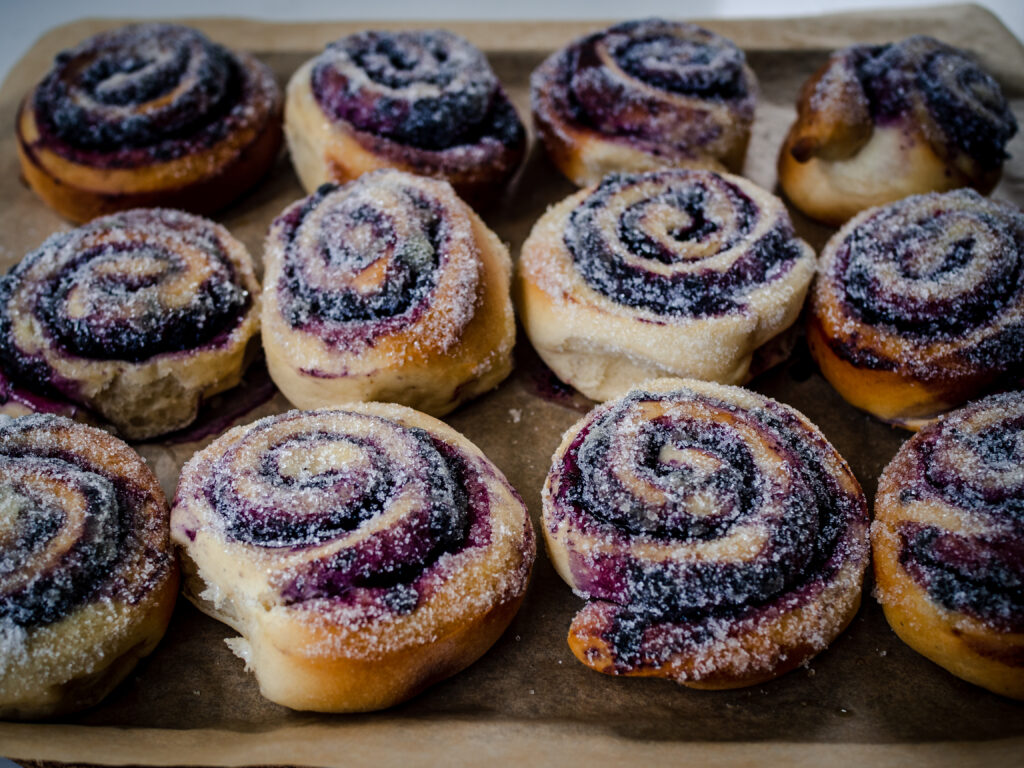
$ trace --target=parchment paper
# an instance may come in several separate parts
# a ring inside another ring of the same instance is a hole
[[[662,680],[606,678],[578,664],[564,643],[569,621],[582,604],[558,578],[542,550],[524,606],[505,636],[476,665],[400,707],[369,715],[331,716],[290,711],[261,699],[254,679],[222,642],[233,632],[181,601],[164,642],[102,705],[76,716],[49,723],[0,723],[0,754],[23,760],[110,764],[425,766],[523,763],[597,766],[625,764],[728,765],[858,763],[880,765],[1020,765],[1024,757],[1024,706],[960,681],[909,649],[890,631],[867,583],[864,604],[848,631],[808,666],[763,686],[727,692],[696,692]],[[894,40],[919,31],[975,51],[1001,82],[1019,119],[1024,120],[1024,47],[989,13],[977,7],[958,7],[787,20],[705,22],[746,49],[763,88],[745,173],[764,187],[775,188],[774,162],[800,85],[838,45]],[[540,487],[562,432],[589,408],[589,401],[557,388],[520,333],[516,372],[501,387],[446,419],[479,445],[523,495],[536,522]],[[117,21],[80,21],[45,34],[12,71],[0,93],[0,266],[5,270],[54,231],[71,226],[50,211],[20,182],[13,135],[15,110],[24,92],[47,71],[54,54]],[[909,434],[886,426],[846,405],[821,378],[801,343],[789,362],[757,378],[750,386],[803,410],[847,458],[871,500],[879,473]],[[446,24],[484,48],[525,119],[528,75],[548,52],[603,23]],[[283,84],[297,66],[333,38],[376,25],[360,23],[268,24],[233,19],[190,21],[217,41],[256,53],[273,67]],[[503,203],[483,216],[516,252],[544,208],[573,191],[534,146],[525,169]],[[274,216],[303,193],[284,154],[268,179],[217,218],[246,243],[259,262],[264,233]],[[204,443],[139,446],[172,494],[178,466]],[[1024,136],[1016,136],[998,195],[1024,204]],[[795,214],[797,229],[819,250],[832,231]],[[288,407],[279,395],[242,419],[246,421]]]

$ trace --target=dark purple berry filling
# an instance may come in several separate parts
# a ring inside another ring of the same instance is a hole
[[[797,418],[772,402],[738,417],[760,434],[772,452],[784,456],[792,477],[784,491],[762,481],[750,447],[728,422],[658,417],[620,436],[619,425],[630,423],[630,412],[645,402],[673,403],[680,394],[633,392],[599,414],[577,434],[558,467],[558,490],[553,504],[556,516],[569,518],[574,528],[602,536],[621,537],[624,544],[621,554],[570,552],[570,564],[578,587],[593,597],[617,604],[607,637],[618,660],[628,665],[636,662],[645,631],[662,622],[693,624],[742,617],[761,610],[815,580],[828,581],[846,556],[851,523],[865,515],[863,500],[842,489],[820,457],[823,447]],[[624,543],[637,538],[666,542],[716,541],[763,517],[766,537],[755,558],[744,563],[697,560],[684,565],[674,562],[642,562],[630,554]],[[666,447],[705,457],[697,464],[678,464],[659,458]],[[640,495],[622,483],[628,478],[664,493],[664,507],[652,499],[650,490]],[[696,395],[702,407],[736,413],[731,405]],[[689,509],[696,496],[712,509],[695,516]]]
[[[482,52],[460,37],[441,29],[403,32],[368,31],[340,39],[329,45],[317,62],[312,73],[312,90],[323,111],[332,119],[347,122],[362,131],[425,150],[443,150],[492,138],[510,146],[524,142],[524,129]]]
[[[572,212],[563,238],[578,271],[590,287],[619,304],[673,316],[706,317],[727,313],[744,305],[747,292],[779,275],[802,254],[789,220],[784,220],[755,239],[750,238],[758,223],[759,206],[736,186],[715,175],[672,171],[637,175],[611,174]],[[739,246],[746,239],[752,240],[727,269],[693,269],[664,274],[652,271],[626,259],[627,254],[671,265],[686,259],[686,250],[672,251],[637,225],[648,207],[667,206],[686,213],[692,224],[670,234],[680,244],[701,243],[716,239],[719,253]],[[653,178],[664,179],[661,193],[625,208],[614,233],[603,232],[598,223],[605,209],[633,186],[647,183]],[[705,212],[709,197],[727,201],[731,221],[712,220]]]
[[[867,99],[872,117],[880,122],[911,115],[915,107],[915,94],[922,94],[931,115],[950,143],[974,159],[985,169],[997,169],[1007,157],[1006,146],[1017,130],[1017,123],[997,82],[968,54],[929,37],[915,36],[897,43],[881,46],[858,46],[848,50],[850,57]]]

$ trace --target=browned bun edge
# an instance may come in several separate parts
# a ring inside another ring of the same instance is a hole
[[[887,370],[858,367],[835,352],[819,318],[808,312],[806,334],[810,351],[827,381],[850,404],[873,415],[881,420],[912,431],[916,431],[951,409],[982,393],[993,384],[993,375],[980,372],[974,376],[919,378],[904,370]]]
[[[118,169],[114,172],[71,162],[44,148],[34,147],[26,137],[36,130],[29,106],[31,94],[22,102],[17,119],[17,150],[23,178],[37,195],[60,215],[77,223],[83,223],[100,216],[140,207],[176,208],[203,215],[222,209],[253,187],[269,170],[275,161],[282,143],[280,107],[265,123],[250,142],[235,146],[238,137],[229,137],[216,146],[199,154],[194,161],[158,163],[134,169]],[[129,188],[124,179],[125,174],[134,174]],[[56,173],[53,168],[61,168],[63,173]]]

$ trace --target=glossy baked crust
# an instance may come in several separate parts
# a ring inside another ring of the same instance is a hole
[[[272,224],[265,253],[263,344],[272,378],[288,399],[300,408],[318,408],[362,399],[397,402],[439,416],[499,384],[511,370],[515,328],[509,287],[511,266],[507,248],[446,183],[390,169],[368,174],[344,186],[324,185],[313,195],[292,205]]]
[[[1024,215],[1014,205],[986,199],[969,188],[945,193],[916,196],[861,213],[835,234],[823,250],[808,313],[807,336],[811,352],[828,380],[847,401],[881,419],[909,429],[918,429],[940,414],[998,387],[1011,385],[1024,370],[1024,352],[1019,339],[1024,316]]]
[[[285,130],[293,165],[306,191],[311,193],[325,182],[348,182],[372,170],[390,168],[449,181],[461,197],[474,204],[489,203],[499,196],[523,160],[526,146],[525,128],[482,52],[464,39],[443,29],[394,32],[367,31],[336,40],[318,57],[305,63],[292,77],[287,88]]]
[[[0,543],[0,675],[0,718],[20,719],[40,718],[81,710],[103,699],[160,640],[170,619],[178,589],[178,567],[168,539],[168,505],[157,480],[141,458],[123,442],[101,430],[58,417],[31,414],[15,420],[0,416],[0,497],[4,506]]]
[[[516,292],[520,319],[533,346],[558,377],[592,399],[603,400],[620,395],[633,384],[653,376],[676,375],[737,384],[746,379],[754,351],[788,327],[797,319],[814,269],[814,252],[795,235],[783,202],[743,178],[711,172],[670,169],[640,174],[610,174],[601,184],[582,190],[546,211],[524,244],[517,268]]]
[[[20,387],[44,396],[53,395],[91,409],[128,439],[145,439],[181,428],[194,421],[201,401],[238,384],[247,362],[250,343],[259,330],[260,290],[247,249],[220,225],[191,214],[163,209],[135,209],[95,220],[76,229],[54,234],[0,280],[0,368]]]
[[[282,142],[280,89],[268,67],[248,54],[230,52],[191,28],[149,22],[104,32],[57,56],[53,70],[24,98],[17,119],[18,152],[23,176],[35,192],[61,215],[78,222],[136,207],[170,207],[205,214],[222,209],[254,185],[272,166]]]
[[[622,23],[579,39],[552,55],[531,75],[531,106],[538,134],[558,170],[579,186],[595,185],[608,172],[642,172],[664,167],[696,167],[739,172],[743,167],[757,95],[757,81],[743,54],[732,42],[696,25],[654,19]]]
[[[172,538],[181,549],[187,575],[186,593],[201,609],[242,633],[230,646],[255,673],[264,697],[294,709],[339,712],[376,710],[396,704],[471,664],[495,642],[513,617],[523,597],[535,553],[534,533],[524,504],[499,471],[466,438],[429,416],[395,404],[363,403],[332,411],[292,412],[230,430],[184,466],[172,513]]]
[[[588,601],[572,621],[567,642],[581,663],[609,675],[664,677],[694,688],[723,689],[756,684],[784,674],[826,648],[854,617],[860,603],[862,578],[869,561],[867,506],[862,491],[845,462],[811,422],[793,409],[745,389],[692,380],[658,379],[642,383],[622,397],[595,408],[564,434],[542,492],[542,523],[550,557],[563,580]]]
[[[797,105],[798,117],[786,136],[778,161],[778,178],[787,197],[805,214],[829,224],[840,225],[860,211],[917,194],[945,191],[970,186],[987,195],[999,182],[1007,142],[1016,133],[1017,123],[997,83],[969,54],[925,36],[916,36],[884,46],[860,45],[838,51],[802,88]]]
[[[1024,700],[1024,601],[1020,585],[1024,584],[1024,523],[1021,516],[1024,494],[1021,470],[1024,459],[1024,393],[1014,392],[979,400],[923,429],[903,446],[880,476],[872,538],[877,594],[891,627],[905,643],[958,677],[1002,695]]]

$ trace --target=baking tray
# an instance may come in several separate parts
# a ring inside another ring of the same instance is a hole
[[[1020,765],[1024,759],[1024,706],[964,683],[912,651],[890,631],[867,583],[864,605],[846,633],[809,664],[771,683],[735,691],[701,692],[660,680],[604,677],[578,664],[564,643],[569,621],[583,603],[563,584],[541,551],[523,609],[495,647],[471,668],[393,710],[363,715],[331,716],[289,711],[260,698],[255,680],[222,642],[234,633],[181,600],[164,642],[103,704],[87,712],[47,723],[0,723],[0,753],[22,761],[152,765],[479,765],[487,762],[603,766],[630,762],[679,765],[871,763],[875,765]],[[793,19],[701,22],[743,46],[763,88],[744,175],[775,190],[774,163],[800,84],[839,46],[928,33],[975,52],[1001,82],[1019,119],[1024,119],[1024,47],[991,14],[975,6]],[[562,432],[589,408],[589,402],[558,385],[519,334],[514,375],[493,392],[456,411],[446,420],[480,446],[520,491],[537,522],[540,487]],[[70,226],[43,206],[20,180],[12,127],[22,94],[48,70],[53,54],[123,20],[84,20],[50,31],[33,46],[0,87],[0,124],[8,127],[0,141],[0,267],[6,269],[53,232]],[[798,407],[816,422],[845,457],[872,499],[878,474],[907,436],[847,406],[820,377],[801,343],[791,360],[753,380],[751,387]],[[534,23],[445,23],[484,49],[524,118],[528,115],[528,75],[547,53],[604,23],[542,22]],[[270,64],[283,84],[299,64],[342,35],[372,27],[434,26],[430,24],[352,23],[281,24],[232,19],[186,20],[223,44],[252,51]],[[524,169],[502,203],[483,215],[516,254],[530,227],[548,205],[573,192],[534,144]],[[250,194],[217,217],[259,257],[269,221],[303,193],[284,155],[270,175]],[[179,465],[207,440],[138,445],[171,493]],[[1024,137],[1017,135],[997,196],[1024,204]],[[819,250],[832,231],[794,214],[797,230]],[[242,418],[247,421],[288,407],[279,394]]]

